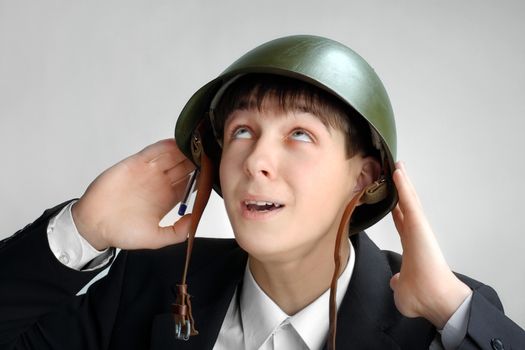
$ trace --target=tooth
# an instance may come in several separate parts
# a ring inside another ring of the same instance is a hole
[[[246,205],[267,206],[272,206],[278,208],[282,207],[283,205],[278,203],[265,201],[247,200],[245,200],[244,203]]]

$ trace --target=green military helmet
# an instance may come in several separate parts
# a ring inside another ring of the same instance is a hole
[[[203,120],[209,128],[201,128],[201,138],[204,151],[218,170],[221,149],[210,122],[210,110],[215,102],[217,95],[221,95],[230,83],[242,75],[253,73],[278,75],[299,80],[313,85],[335,96],[356,110],[370,125],[373,145],[380,151],[383,173],[381,190],[383,194],[378,202],[362,205],[356,208],[351,220],[350,233],[356,233],[374,224],[387,214],[397,203],[397,193],[392,180],[396,151],[396,131],[393,113],[389,98],[383,85],[376,73],[365,60],[352,50],[338,42],[323,37],[306,35],[299,35],[280,38],[261,45],[250,51],[237,60],[216,78],[197,91],[186,104],[177,121],[175,132],[175,139],[181,151],[199,167],[199,159],[192,143],[194,132]],[[217,170],[214,175],[214,189],[221,196],[220,184]]]

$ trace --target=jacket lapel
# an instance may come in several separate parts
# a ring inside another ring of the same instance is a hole
[[[389,284],[390,279],[393,274],[385,256],[364,232],[350,237],[356,253],[356,261],[349,287],[338,312],[338,322],[336,342],[338,349],[387,349],[412,348],[428,348],[428,344],[432,341],[435,331],[429,323],[421,319],[406,319],[397,311]]]
[[[390,322],[393,312],[391,305],[393,305],[392,294],[388,285],[391,274],[389,267],[379,250],[368,238],[365,234],[361,233],[351,237],[355,250],[356,258],[353,273],[348,288],[338,312],[338,321],[336,343],[338,349],[354,348],[359,349],[382,349],[397,348],[383,332]]]

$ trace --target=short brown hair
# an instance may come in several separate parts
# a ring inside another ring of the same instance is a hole
[[[309,112],[316,116],[326,125],[341,131],[345,134],[347,156],[351,157],[359,153],[365,156],[378,156],[378,151],[373,147],[372,142],[370,128],[367,121],[356,111],[335,96],[315,86],[296,79],[276,75],[264,74],[247,74],[236,79],[224,92],[214,110],[213,126],[218,137],[222,139],[226,119],[233,111],[241,109],[252,109],[263,110],[265,100],[272,98],[277,99],[279,108],[284,112],[299,110]]]

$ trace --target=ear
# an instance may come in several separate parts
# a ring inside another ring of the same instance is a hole
[[[381,172],[381,166],[379,162],[375,158],[371,157],[366,157],[362,159],[362,163],[361,170],[357,178],[355,186],[353,190],[353,194],[360,192],[375,181],[379,179]],[[364,204],[361,200],[359,204]]]

